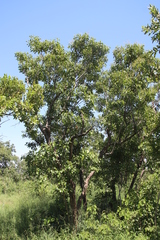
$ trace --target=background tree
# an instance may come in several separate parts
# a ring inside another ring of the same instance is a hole
[[[5,168],[9,167],[12,163],[12,161],[16,161],[17,160],[17,156],[13,153],[17,152],[15,150],[15,148],[13,144],[11,146],[10,142],[6,141],[8,142],[4,142],[0,141],[0,168]]]
[[[159,9],[152,5],[151,4],[149,8],[150,12],[151,16],[152,16],[151,21],[151,23],[144,27],[144,25],[142,28],[144,33],[150,35],[151,35],[152,42],[157,44],[155,45],[157,46],[153,47],[153,49],[154,54],[155,54],[159,51],[160,54],[160,14]]]
[[[148,155],[148,165],[152,170],[157,168],[158,167],[159,169],[159,163],[158,166],[156,165],[159,161],[159,150],[158,150],[160,145],[159,138],[159,130],[160,120],[159,115],[160,97],[160,93],[159,89],[160,89],[159,83],[160,75],[160,63],[159,61],[157,66],[154,70],[154,74],[156,75],[157,80],[158,80],[156,85],[157,93],[155,99],[152,100],[152,105],[155,111],[153,115],[149,117],[147,122],[148,126],[148,129],[152,129],[152,130],[146,139],[144,147],[147,149]],[[152,42],[156,44],[153,48],[152,52],[155,56],[158,51],[160,52],[160,14],[159,9],[152,5],[150,5],[149,9],[152,17],[151,19],[151,23],[144,27],[142,27],[144,33],[149,35],[150,37],[151,35]]]
[[[155,111],[152,107],[152,100],[154,100],[156,95],[158,78],[155,72],[159,62],[147,52],[144,51],[144,47],[136,44],[132,45],[127,45],[124,47],[116,48],[114,52],[114,62],[110,69],[103,78],[102,81],[100,91],[102,92],[99,96],[98,105],[98,109],[102,112],[102,116],[100,116],[100,121],[102,125],[102,132],[104,137],[104,141],[102,141],[100,155],[102,167],[101,175],[106,176],[106,184],[112,193],[112,202],[115,206],[113,209],[116,209],[116,189],[116,185],[124,186],[133,175],[128,191],[130,191],[133,187],[139,170],[143,168],[145,157],[146,159],[146,154],[142,146],[146,135],[150,131],[147,127],[147,121],[152,117],[152,123],[154,119]]]

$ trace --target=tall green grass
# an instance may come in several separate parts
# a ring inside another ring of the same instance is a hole
[[[97,207],[94,203],[95,194],[90,188],[89,192],[90,196],[88,199],[88,210],[86,214],[82,209],[79,216],[79,222],[76,233],[72,231],[69,224],[63,199],[55,190],[56,186],[48,184],[46,185],[40,184],[36,181],[23,181],[15,182],[11,179],[0,178],[0,240],[11,240],[28,239],[39,240],[44,239],[48,240],[55,239],[74,239],[72,240],[80,239],[85,240],[92,239],[97,240],[105,239],[113,240],[111,239],[122,240],[126,239],[129,240],[133,239],[140,240],[148,239],[141,234],[137,236],[136,233],[130,233],[122,227],[121,222],[116,216],[115,214],[111,213],[108,215],[104,213],[101,218],[97,214]]]
[[[46,188],[37,194],[37,184],[32,181],[27,181],[16,184],[12,182],[14,186],[11,191],[9,185],[6,189],[5,194],[3,190],[2,178],[0,182],[1,187],[0,202],[0,239],[26,239],[32,235],[37,233],[41,231],[46,231],[51,228],[56,228],[57,230],[59,224],[63,225],[62,224],[63,217],[59,208],[59,201],[57,200],[57,196],[53,197],[53,193]],[[60,222],[60,217],[61,217],[61,223]]]

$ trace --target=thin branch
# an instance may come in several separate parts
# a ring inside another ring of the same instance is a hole
[[[78,82],[81,77],[87,72],[85,71],[80,75],[81,76],[76,79],[75,80],[75,84],[72,90],[71,90],[67,99],[67,101],[70,99],[72,91],[73,93],[74,91],[78,85]]]
[[[93,128],[94,127],[90,127],[87,131],[80,134],[75,134],[75,135],[71,137],[71,141],[72,141],[77,138],[87,135]]]
[[[0,122],[0,126],[6,122],[10,120],[11,119],[8,119],[6,120],[1,123]]]
[[[11,111],[11,112],[7,113],[4,114],[3,116],[11,116],[14,113]],[[2,116],[1,116],[2,117]]]
[[[127,137],[122,141],[119,143],[118,144],[120,145],[124,143],[129,140],[141,131],[143,128],[140,129],[140,130],[135,133],[135,132],[128,137]]]
[[[78,82],[82,76],[86,73],[86,69],[78,78],[77,80],[76,78],[76,85],[78,85]]]
[[[129,188],[128,193],[132,190],[135,182],[137,178],[138,172],[143,163],[144,159],[143,152],[141,156],[141,157],[138,164],[137,163],[137,168],[133,176],[133,178]]]

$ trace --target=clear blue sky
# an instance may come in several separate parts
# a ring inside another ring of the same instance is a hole
[[[135,43],[144,44],[146,49],[147,50],[152,48],[152,44],[150,38],[142,33],[141,27],[150,23],[151,16],[150,15],[148,9],[149,4],[155,5],[160,11],[160,0],[78,0],[29,0],[25,1],[19,0],[5,0],[0,2],[0,4],[1,39],[0,50],[0,76],[2,77],[5,73],[12,76],[16,76],[20,79],[24,80],[24,76],[19,73],[17,61],[14,56],[15,52],[21,51],[25,52],[29,51],[26,42],[29,38],[30,35],[39,36],[43,40],[50,40],[58,38],[64,46],[66,48],[76,34],[82,34],[86,32],[97,40],[101,40],[105,44],[110,47],[108,66],[110,66],[112,59],[112,52],[116,46],[123,46],[128,43],[130,44]],[[25,146],[26,139],[22,139],[21,133],[24,129],[23,125],[11,120],[1,125],[0,134],[2,140],[5,141],[10,140],[15,146],[19,157],[28,151],[28,150]]]

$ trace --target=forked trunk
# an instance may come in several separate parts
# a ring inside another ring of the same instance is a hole
[[[82,202],[83,200],[83,204],[85,211],[87,208],[87,200],[86,195],[87,191],[90,178],[93,176],[94,172],[93,170],[88,176],[84,182],[81,195],[79,197],[77,204],[77,210],[78,212],[81,207]]]
[[[86,193],[87,191],[90,178],[93,176],[94,172],[93,170],[88,176],[84,182],[84,186],[83,187],[82,192],[78,199],[78,201],[76,204],[76,184],[72,181],[74,180],[70,180],[70,193],[69,191],[70,199],[70,205],[72,213],[72,223],[75,229],[76,230],[77,230],[78,218],[78,213],[81,207],[82,202],[83,200],[83,204],[85,211],[87,208],[87,204]]]

